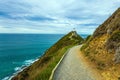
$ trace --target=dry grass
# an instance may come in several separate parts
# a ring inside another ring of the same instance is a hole
[[[85,49],[83,50],[82,51],[87,58],[92,62],[94,62],[92,63],[96,66],[96,70],[97,68],[99,72],[105,79],[106,80],[118,80],[118,77],[120,77],[120,64],[115,64],[113,60],[114,56],[114,52],[111,52],[111,53],[107,51],[105,47],[104,46],[106,45],[104,45],[106,41],[107,35],[104,35],[98,38],[93,39]],[[87,52],[87,56],[86,54]]]
[[[120,63],[116,64],[114,60],[113,60],[115,56],[115,52],[117,45],[119,48],[120,38],[120,7],[112,16],[96,29],[96,31],[94,32],[92,40],[89,41],[84,44],[81,50],[82,50],[82,51],[89,61],[91,61],[95,66],[97,70],[98,68],[98,72],[103,76],[104,80],[119,80],[120,78]]]

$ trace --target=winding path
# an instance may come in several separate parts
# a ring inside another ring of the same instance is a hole
[[[78,45],[80,46],[76,46],[70,49],[60,64],[55,71],[55,72],[53,76],[53,80],[96,80],[94,76],[94,72],[93,74],[92,71],[85,65],[84,61],[80,58],[79,54],[80,52],[80,47],[82,46]]]

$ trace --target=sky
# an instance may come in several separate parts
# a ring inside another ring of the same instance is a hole
[[[67,33],[75,28],[79,34],[92,34],[97,27],[101,24],[116,10],[120,7],[120,0],[0,0],[0,33],[28,33],[52,34],[62,34]]]

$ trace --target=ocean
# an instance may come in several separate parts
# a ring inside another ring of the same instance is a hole
[[[61,34],[0,34],[0,80],[7,80],[13,75],[22,70],[22,68],[23,68],[30,65],[31,64],[37,59],[43,55],[45,51],[49,48],[63,36],[65,35]],[[80,35],[85,38],[88,35]]]

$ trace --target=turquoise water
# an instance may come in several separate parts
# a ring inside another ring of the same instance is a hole
[[[35,61],[33,60],[35,60],[40,57],[40,56],[44,54],[45,50],[47,49],[60,39],[63,35],[61,34],[0,34],[0,80],[8,80],[8,76],[9,78],[14,73],[21,70],[21,68],[22,68],[29,65]],[[88,35],[83,35],[81,36],[85,37]]]

